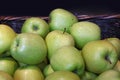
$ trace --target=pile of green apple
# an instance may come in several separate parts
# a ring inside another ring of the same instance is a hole
[[[77,17],[72,13],[71,12],[61,8],[57,8],[57,9],[52,10],[49,15],[49,20],[48,22],[45,20],[39,17],[33,17],[27,18],[21,27],[21,33],[16,33],[11,27],[11,26],[4,24],[0,24],[0,80],[120,80],[120,39],[116,37],[111,37],[103,39],[101,39],[101,28],[95,23],[88,21],[79,21]]]

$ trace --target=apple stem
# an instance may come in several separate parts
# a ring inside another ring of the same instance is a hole
[[[66,28],[64,28],[63,35],[66,31]]]

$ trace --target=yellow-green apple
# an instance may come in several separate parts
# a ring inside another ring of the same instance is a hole
[[[104,73],[99,74],[99,76],[94,80],[120,80],[120,72],[115,70],[108,70],[106,71],[102,72]]]
[[[5,58],[0,58],[0,71],[3,71],[7,73],[12,76],[13,76],[15,71],[19,66],[17,62],[18,61],[16,61],[11,57],[3,57]]]
[[[0,24],[0,55],[9,50],[10,48],[10,46],[13,40],[16,36],[16,32],[8,25],[4,24]]]
[[[80,80],[80,77],[76,74],[72,72],[68,71],[56,71],[52,73],[45,78],[45,80]]]
[[[54,54],[56,50],[64,46],[68,46],[69,45],[74,46],[75,44],[73,37],[68,33],[64,31],[57,30],[53,30],[55,31],[51,31],[50,34],[49,32],[45,39],[47,45],[48,51],[48,59],[50,59],[53,54]]]
[[[40,69],[39,67],[32,65],[26,65],[28,66],[23,66],[18,68],[15,72],[13,78],[14,76],[14,80],[44,80],[44,78],[43,74]]]
[[[112,38],[105,38],[111,43],[112,43],[115,48],[116,48],[119,58],[120,60],[120,39],[115,37],[110,37]]]
[[[31,33],[22,33],[18,35],[17,35],[12,44],[11,45],[10,52],[11,50],[11,56],[19,62],[27,64],[37,64],[41,62],[46,58],[47,54],[47,47],[45,42],[43,38],[37,34]]]
[[[72,27],[70,27],[70,34],[74,37],[75,43],[77,48],[82,49],[86,43],[90,42],[91,41],[100,40],[101,38],[101,31],[100,27],[96,24],[92,22],[85,21],[82,21],[78,22],[72,25]]]
[[[66,46],[62,47],[60,49],[56,50],[55,54],[51,57],[50,61],[51,67],[52,67],[54,71],[66,70],[74,72],[79,75],[82,75],[84,72],[85,66],[84,61],[82,57],[82,55],[81,55],[79,50],[73,46]]]
[[[29,33],[34,33],[38,34],[44,38],[46,37],[46,36],[49,32],[49,28],[48,24],[45,20],[38,17],[31,17],[27,19],[26,19],[22,26],[21,31],[22,33],[31,32]]]
[[[82,55],[84,59],[86,65],[86,69],[91,72],[99,74],[105,71],[113,68],[117,62],[118,61],[118,57],[117,52],[114,46],[109,42],[107,41],[109,40],[98,40],[96,41],[92,41],[88,43],[83,47],[82,51]]]
[[[14,80],[12,76],[6,72],[2,71],[0,71],[0,80]]]
[[[46,78],[49,74],[50,74],[54,72],[54,71],[50,64],[48,64],[48,65],[44,67],[43,73]]]
[[[50,21],[49,19],[49,23],[48,23],[50,27],[50,31],[55,30],[60,30],[64,31],[65,28],[67,33],[68,31],[69,33],[69,29],[74,23],[78,22],[78,20],[76,16],[71,12],[67,10],[61,8],[57,8],[53,10],[52,10],[49,15]]]
[[[94,80],[98,75],[92,72],[87,71],[86,70],[82,76],[80,76],[81,80]]]
[[[119,71],[120,73],[120,60],[118,60],[118,61],[114,67],[113,69]]]

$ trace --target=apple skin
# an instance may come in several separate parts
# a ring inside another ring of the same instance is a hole
[[[46,45],[47,43],[48,53],[48,59],[50,59],[53,54],[54,56],[55,51],[60,48],[64,46],[68,46],[69,45],[74,46],[75,44],[73,37],[68,33],[63,31],[57,30],[53,30],[55,31],[51,31],[50,34],[49,32],[45,39]]]
[[[28,66],[23,66],[18,68],[15,72],[13,78],[14,76],[14,80],[44,80],[44,78],[43,74],[40,69],[41,68],[36,67],[38,66],[30,65],[26,65]]]
[[[29,33],[34,33],[38,34],[44,38],[46,37],[46,36],[49,32],[49,27],[48,23],[44,20],[38,17],[31,17],[27,19],[25,19],[27,20],[23,23],[21,31],[22,33],[31,32]]]
[[[37,64],[41,62],[46,58],[47,54],[47,47],[45,42],[43,38],[37,34],[31,33],[22,33],[18,35],[17,35],[12,44],[10,49],[11,55],[11,56],[19,62],[27,64]]]
[[[86,65],[86,69],[91,72],[99,74],[105,71],[113,68],[117,62],[118,61],[118,57],[117,52],[114,46],[106,40],[98,40],[96,41],[92,41],[88,43],[83,47],[82,51],[82,55],[84,59]]]
[[[55,72],[51,66],[50,64],[49,64],[45,66],[43,72],[44,76],[46,77],[52,73]]]
[[[104,73],[99,74],[97,78],[94,80],[120,80],[120,72],[115,70],[108,70],[106,71],[102,72]]]
[[[0,71],[0,80],[14,80],[12,76],[6,72],[2,71]]]
[[[86,43],[87,43],[91,41],[100,40],[101,38],[101,31],[100,27],[96,24],[92,22],[85,21],[81,21],[79,22],[78,22],[72,25],[72,27],[70,27],[70,33],[73,37],[75,41],[76,46],[78,49],[82,49]]]
[[[72,72],[68,71],[56,71],[52,73],[45,78],[45,80],[81,80],[80,77],[76,74]]]
[[[119,71],[120,73],[120,60],[118,60],[118,61],[114,67],[113,69]]]
[[[57,50],[56,50],[55,54],[51,57],[50,61],[51,67],[52,67],[54,71],[66,70],[74,72],[79,75],[82,75],[84,72],[85,66],[84,61],[82,57],[82,55],[81,55],[79,50],[73,46],[65,46],[61,48]]]
[[[56,30],[60,30],[64,31],[65,28],[67,33],[68,32],[69,34],[69,29],[74,23],[78,22],[78,20],[76,16],[74,14],[67,10],[61,8],[57,8],[53,10],[52,10],[49,15],[50,21],[49,19],[49,23],[48,23],[50,27],[50,31]]]
[[[17,62],[18,61],[16,61],[11,57],[2,57],[4,58],[0,58],[0,71],[3,71],[7,73],[12,76],[13,76],[15,71],[19,66]]]
[[[16,32],[9,26],[5,24],[0,24],[0,55],[4,53],[10,49],[10,46],[13,40],[16,36]]]
[[[119,58],[120,60],[120,39],[115,37],[110,37],[112,38],[105,38],[111,43],[112,43],[115,48],[116,48]]]
[[[82,76],[80,76],[81,80],[94,80],[98,75],[92,72],[87,71],[86,70]]]

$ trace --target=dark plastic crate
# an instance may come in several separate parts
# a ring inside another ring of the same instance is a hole
[[[111,37],[115,37],[120,38],[120,14],[115,14],[113,15],[75,15],[78,17],[79,21],[90,21],[95,23],[99,25],[101,29],[102,33],[102,39],[105,38]],[[21,27],[24,22],[27,18],[31,17],[33,16],[22,16],[18,17],[14,16],[0,16],[0,23],[3,23],[9,25],[18,33],[20,33],[21,29]],[[49,17],[43,17],[37,16],[35,17],[39,17],[47,21],[47,22],[49,21]]]

